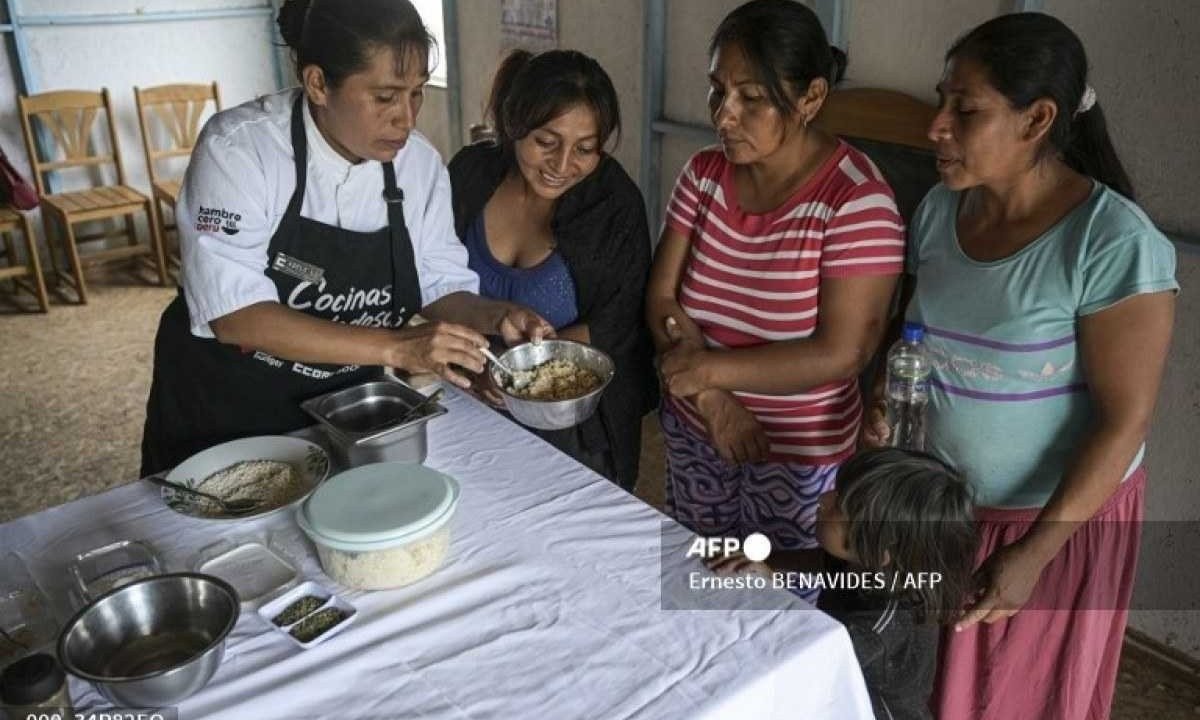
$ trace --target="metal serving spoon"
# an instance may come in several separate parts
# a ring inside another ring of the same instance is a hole
[[[521,390],[532,382],[534,373],[527,371],[514,371],[502,362],[486,347],[486,346],[479,348],[481,352],[509,378],[510,386],[513,391]]]
[[[225,514],[232,516],[239,516],[254,513],[261,509],[265,503],[263,499],[254,497],[237,499],[226,501],[217,496],[195,489],[168,481],[164,478],[152,474],[145,479],[153,484],[194,496],[205,498],[217,504]]]

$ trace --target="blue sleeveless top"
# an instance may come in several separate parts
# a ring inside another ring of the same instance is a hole
[[[483,212],[469,225],[463,240],[469,255],[469,267],[479,275],[479,294],[485,297],[517,303],[532,309],[545,319],[557,330],[573,324],[578,318],[576,288],[565,261],[558,251],[554,251],[544,260],[532,268],[519,268],[506,265],[495,258],[487,244]]]

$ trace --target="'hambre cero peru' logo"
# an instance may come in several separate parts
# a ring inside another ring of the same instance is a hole
[[[231,236],[239,232],[238,224],[242,218],[240,214],[220,208],[208,208],[200,206],[196,219],[196,231],[214,233],[219,231]]]

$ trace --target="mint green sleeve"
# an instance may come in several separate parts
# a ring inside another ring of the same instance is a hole
[[[943,185],[938,184],[931,188],[919,204],[914,213],[907,229],[905,252],[905,275],[917,276],[920,262],[920,249],[923,242],[930,232],[936,232],[936,219],[942,215],[938,210],[939,203],[945,202],[946,193]]]
[[[1176,261],[1174,246],[1143,214],[1137,213],[1123,216],[1116,227],[1102,229],[1089,243],[1083,266],[1081,290],[1077,314],[1083,316],[1099,312],[1135,295],[1180,290],[1175,277]]]

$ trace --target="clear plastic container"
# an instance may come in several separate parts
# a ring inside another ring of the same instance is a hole
[[[136,580],[164,573],[163,566],[156,553],[145,543],[132,540],[123,540],[79,554],[71,566],[71,571],[76,587],[85,601],[89,601]]]
[[[301,507],[297,515],[298,524],[316,546],[321,565],[327,575],[339,584],[353,588],[372,590],[392,588],[411,584],[433,573],[444,562],[450,543],[450,521],[456,511],[460,492],[457,482],[447,476],[420,465],[393,462],[361,466],[333,477],[318,489]]]
[[[58,628],[58,623],[51,605],[34,580],[22,558],[14,552],[9,551],[0,555],[0,667],[40,650],[50,648],[56,639]]]
[[[264,543],[259,538],[223,539],[200,550],[194,565],[198,572],[215,576],[229,583],[237,592],[242,603],[254,606],[278,595],[298,582],[298,575],[295,565],[273,535]]]
[[[448,527],[443,527],[427,537],[395,547],[364,551],[349,551],[328,546],[315,539],[316,548],[323,570],[339,584],[358,589],[375,590],[399,587],[413,583],[429,575],[439,567],[444,559],[449,546],[450,532]]]

